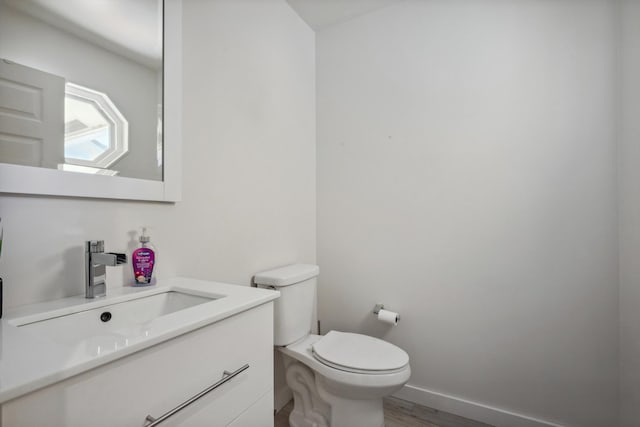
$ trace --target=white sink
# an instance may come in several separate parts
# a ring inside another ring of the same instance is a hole
[[[13,319],[10,323],[15,326],[30,333],[64,345],[77,346],[80,351],[93,355],[98,355],[124,347],[149,335],[152,330],[154,320],[173,313],[215,300],[215,297],[202,296],[176,291],[169,291],[151,295],[64,315],[53,315],[33,321],[28,318],[22,319]]]

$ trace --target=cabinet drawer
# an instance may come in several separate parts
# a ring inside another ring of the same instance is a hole
[[[2,427],[32,427],[38,425],[69,427],[90,425],[95,426],[143,427],[146,415],[158,417],[220,380],[224,371],[234,371],[248,363],[248,369],[168,419],[160,426],[225,426],[273,388],[273,354],[272,303],[268,303],[168,341],[6,403],[2,405]]]

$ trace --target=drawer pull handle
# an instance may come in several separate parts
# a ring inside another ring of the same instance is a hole
[[[167,419],[204,396],[214,390],[218,388],[249,368],[249,364],[245,364],[245,365],[233,372],[224,371],[222,379],[213,384],[169,411],[157,418],[150,415],[146,415],[145,421],[151,423],[144,426],[147,427],[155,427]]]

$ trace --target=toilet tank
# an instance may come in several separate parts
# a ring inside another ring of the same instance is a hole
[[[308,335],[312,328],[311,324],[316,301],[316,286],[319,269],[318,265],[302,264],[295,264],[255,274],[254,282],[258,287],[276,289],[282,294],[274,303],[274,346],[286,346]]]

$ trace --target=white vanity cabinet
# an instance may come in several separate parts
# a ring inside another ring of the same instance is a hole
[[[73,427],[77,426],[110,427],[142,427],[148,425],[147,415],[157,418],[225,377],[224,371],[233,372],[246,365],[250,367],[159,424],[163,427],[167,426],[215,427],[220,426],[247,427],[268,427],[273,425],[273,302],[268,302],[91,370],[4,403],[1,408],[2,427]]]

